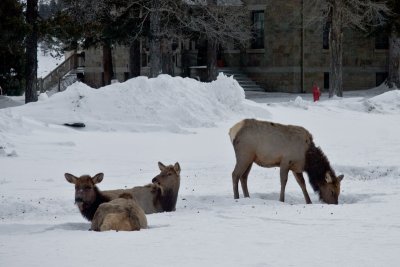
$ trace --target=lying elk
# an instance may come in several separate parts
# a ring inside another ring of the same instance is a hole
[[[162,212],[166,211],[168,212],[176,210],[176,206],[179,188],[180,186],[180,173],[181,169],[178,162],[173,165],[166,166],[162,163],[158,162],[160,173],[152,179],[152,184],[134,187],[130,189],[122,189],[103,191],[104,196],[113,199],[118,198],[118,196],[124,193],[127,194],[131,194],[136,201],[146,214]]]
[[[109,202],[104,203],[99,206],[94,216],[92,221],[91,230],[98,231],[107,231],[111,230],[120,231],[136,231],[142,229],[147,228],[147,220],[144,212],[142,208],[133,200],[131,195],[127,194],[123,194],[119,197]]]
[[[103,179],[104,175],[103,173],[99,173],[92,177],[88,175],[84,175],[79,178],[66,172],[65,177],[67,181],[75,185],[75,202],[83,216],[87,219],[92,222],[91,230],[99,231],[114,230],[129,231],[138,230],[142,228],[147,228],[147,221],[143,210],[136,204],[131,195],[122,194],[113,200],[106,196],[97,188],[96,184],[100,183]]]
[[[261,167],[280,167],[280,178],[281,182],[280,201],[284,202],[285,189],[288,177],[288,172],[292,171],[303,192],[305,200],[307,204],[311,203],[306,187],[302,171],[308,174],[310,184],[314,190],[319,193],[320,200],[329,204],[338,204],[338,199],[340,191],[340,185],[343,175],[337,176],[331,167],[329,161],[320,148],[315,146],[312,136],[307,130],[302,127],[289,125],[284,125],[271,122],[254,120],[255,119],[246,119],[234,125],[229,131],[229,135],[233,145],[236,157],[236,164],[232,176],[234,196],[235,200],[239,198],[238,184],[240,180],[244,196],[249,197],[247,182],[249,173],[254,162]]]

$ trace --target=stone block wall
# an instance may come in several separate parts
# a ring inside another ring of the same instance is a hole
[[[227,50],[223,56],[227,66],[240,67],[252,78],[268,91],[300,92],[301,88],[301,22],[300,18],[301,6],[301,1],[297,0],[278,1],[268,0],[245,0],[249,16],[249,23],[251,23],[251,11],[256,10],[263,10],[265,18],[265,48],[255,50],[249,49],[244,53],[231,55]],[[344,90],[350,90],[371,88],[376,85],[376,72],[387,72],[388,50],[375,50],[375,41],[373,37],[369,37],[363,32],[352,29],[344,30],[343,78]],[[323,26],[311,25],[304,30],[304,90],[310,93],[313,80],[317,82],[321,88],[324,88],[324,73],[329,73],[330,65],[330,58],[329,49],[323,49]],[[312,15],[305,13],[305,17]]]
[[[264,49],[245,49],[239,50],[231,47],[224,50],[222,56],[225,67],[239,67],[268,91],[301,92],[301,40],[302,34],[300,17],[301,7],[301,0],[293,0],[279,1],[273,0],[244,0],[249,17],[248,23],[251,24],[251,11],[264,11],[265,24],[264,29]],[[374,37],[368,37],[365,33],[347,28],[344,32],[343,77],[344,90],[366,89],[376,86],[376,74],[387,72],[388,50],[376,50]],[[313,81],[316,81],[323,90],[325,73],[329,73],[330,65],[329,49],[323,49],[323,26],[311,25],[304,30],[304,90],[310,93]],[[103,85],[102,48],[95,49],[86,49],[85,76],[85,82],[94,87],[99,87]],[[115,76],[121,83],[126,80],[129,67],[129,47],[115,46],[113,50],[113,60]],[[183,41],[183,48],[180,44],[175,52],[175,75],[180,75],[186,71],[182,67],[182,51],[186,51],[186,59],[192,67],[197,65],[197,49],[188,41]],[[142,64],[141,75],[148,75],[149,69],[145,59],[146,54],[142,54]],[[305,17],[312,15],[305,13]]]

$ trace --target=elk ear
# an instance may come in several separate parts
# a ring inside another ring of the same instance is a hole
[[[328,183],[332,183],[333,181],[331,175],[330,176],[329,172],[327,172],[325,177],[325,181]]]
[[[166,167],[163,163],[159,162],[158,163],[159,168],[161,171],[165,170]]]
[[[344,175],[343,174],[342,174],[337,177],[337,178],[340,183],[343,179],[344,177]]]
[[[178,162],[177,161],[174,165],[174,169],[177,174],[179,175],[181,170],[180,166]]]
[[[76,183],[78,179],[78,178],[71,174],[67,173],[64,174],[64,175],[66,179],[69,183],[76,184]]]
[[[92,179],[93,183],[95,184],[99,183],[103,180],[104,176],[104,175],[103,173],[99,173],[95,175]]]

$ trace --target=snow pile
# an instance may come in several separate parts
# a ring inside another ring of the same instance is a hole
[[[313,102],[303,100],[303,98],[299,96],[297,96],[294,101],[290,101],[291,104],[296,107],[307,110],[309,105]]]
[[[364,113],[387,114],[400,114],[400,90],[392,90],[384,92],[380,90],[386,89],[383,86],[365,91],[363,94],[354,97],[344,98],[340,98],[336,97],[328,101],[322,101],[321,104],[326,107],[337,108],[348,110],[356,111]],[[377,95],[370,97],[375,92],[377,92]]]
[[[364,101],[363,103],[368,112],[385,113],[383,114],[390,113],[394,113],[399,114],[400,112],[400,90],[391,90],[393,91],[386,92],[380,95],[371,98]]]
[[[316,102],[306,99],[301,96],[296,96],[295,99],[280,103],[279,105],[307,110],[311,108],[324,108],[354,111],[365,113],[386,114],[400,114],[400,90],[396,89],[395,90],[383,91],[389,88],[381,86],[372,89],[358,92],[356,91],[345,92],[345,97],[339,97],[335,96],[329,99],[327,96]],[[277,106],[277,103],[272,103],[271,106]]]
[[[217,80],[211,83],[202,83],[190,78],[173,77],[166,75],[161,75],[153,80],[146,77],[140,77],[121,83],[117,83],[95,90],[82,83],[76,83],[68,87],[66,91],[56,94],[48,98],[41,95],[38,102],[12,109],[13,117],[20,121],[24,118],[34,119],[37,125],[41,123],[45,126],[49,124],[61,125],[65,123],[84,122],[88,130],[115,131],[119,130],[140,132],[150,131],[186,132],[182,128],[214,127],[216,122],[239,116],[254,116],[254,104],[250,104],[245,98],[244,91],[234,78],[220,75]]]
[[[322,261],[324,267],[349,266],[399,266],[398,253],[400,245],[399,214],[400,190],[400,114],[386,114],[366,112],[363,102],[369,99],[374,105],[386,108],[396,102],[396,92],[376,96],[368,92],[364,95],[345,93],[345,98],[328,99],[326,95],[317,103],[312,102],[310,93],[293,101],[296,96],[279,94],[278,104],[273,96],[258,99],[268,111],[272,121],[303,126],[313,134],[315,143],[323,149],[337,174],[344,174],[338,205],[323,205],[307,181],[307,189],[313,204],[306,205],[301,190],[291,173],[285,192],[285,203],[279,201],[280,183],[279,168],[263,168],[254,164],[249,175],[250,198],[233,199],[231,175],[236,162],[233,148],[227,133],[235,120],[252,112],[261,118],[263,110],[258,107],[258,113],[243,97],[243,92],[233,80],[223,77],[211,84],[203,84],[190,80],[162,77],[153,80],[142,78],[96,90],[77,83],[66,91],[47,98],[44,94],[37,103],[0,110],[0,199],[0,266],[69,266],[122,266],[132,262],[139,266],[218,266],[313,266]],[[149,229],[135,232],[116,232],[98,233],[88,230],[91,224],[82,217],[74,203],[74,187],[66,181],[63,174],[69,172],[77,175],[104,172],[106,177],[98,187],[102,190],[131,187],[148,183],[158,174],[157,161],[167,164],[178,162],[182,168],[179,195],[175,212],[151,214],[147,215]],[[210,125],[231,116],[226,122],[219,122],[215,128],[198,128],[195,134],[177,134],[169,132],[143,132],[145,124],[161,130],[172,122],[179,126]],[[107,127],[117,129],[113,132],[95,131],[79,131],[46,123],[60,123],[80,119],[90,128]],[[117,130],[129,127],[142,132],[123,132]],[[73,253],[90,249],[90,253]]]
[[[18,106],[24,104],[24,102],[22,101],[18,101],[10,97],[2,95],[0,95],[0,109],[9,107],[13,107]]]

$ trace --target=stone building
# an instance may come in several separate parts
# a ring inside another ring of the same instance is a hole
[[[329,47],[327,27],[310,26],[302,30],[301,15],[301,9],[302,1],[298,0],[277,1],[273,0],[244,0],[245,8],[249,15],[249,21],[254,27],[254,39],[249,42],[246,49],[240,49],[232,45],[219,50],[219,66],[245,74],[265,90],[297,93],[310,91],[312,82],[316,81],[322,89],[329,89]],[[364,33],[353,29],[346,29],[344,33],[343,60],[343,82],[344,90],[364,89],[374,87],[384,81],[387,75],[388,61],[388,47],[387,38],[369,37]],[[186,59],[191,67],[189,71],[191,76],[201,78],[201,70],[203,68],[206,45],[201,42],[184,40],[174,45],[174,75],[188,74],[182,63]],[[85,50],[85,82],[94,87],[101,87],[104,83],[102,76],[102,49],[93,49]],[[113,48],[113,59],[115,78],[122,82],[129,78],[129,47],[117,46]],[[147,75],[149,71],[149,53],[144,42],[141,42],[141,75]],[[311,14],[303,13],[304,18]]]

